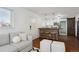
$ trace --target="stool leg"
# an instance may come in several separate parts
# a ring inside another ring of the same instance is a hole
[[[34,48],[33,49],[34,51]]]
[[[38,48],[37,51],[38,52],[39,52]]]

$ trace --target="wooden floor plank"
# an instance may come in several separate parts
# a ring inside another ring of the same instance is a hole
[[[70,36],[59,36],[59,41],[63,41],[65,43],[66,51],[67,52],[79,52],[79,41],[76,37]]]

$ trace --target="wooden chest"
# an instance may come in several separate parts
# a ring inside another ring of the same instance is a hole
[[[40,38],[42,38],[45,39],[43,38],[48,39],[53,39],[58,40],[58,29],[56,28],[39,28],[39,32]]]

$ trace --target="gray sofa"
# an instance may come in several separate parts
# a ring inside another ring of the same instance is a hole
[[[12,41],[12,37],[16,36],[17,35],[19,34],[17,33],[8,33],[4,34],[0,34],[0,52],[27,52],[31,50],[32,48],[32,42],[33,41],[29,40],[22,41],[18,43],[13,43]]]

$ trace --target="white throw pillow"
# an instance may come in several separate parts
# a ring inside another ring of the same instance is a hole
[[[15,36],[15,38],[14,36],[12,40],[13,42],[14,43],[18,43],[22,40],[21,39],[19,36]]]
[[[19,35],[21,38],[21,40],[27,40],[27,36],[26,33],[20,33]]]

